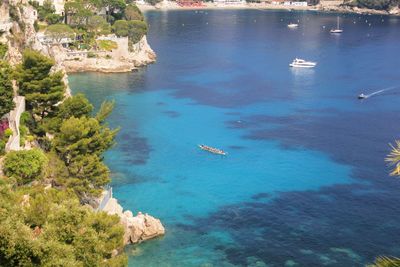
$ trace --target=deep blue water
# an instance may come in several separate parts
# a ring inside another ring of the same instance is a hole
[[[337,15],[306,12],[232,10],[199,12],[191,11],[151,12],[146,14],[150,26],[149,41],[158,55],[158,62],[134,73],[120,74],[76,74],[69,77],[74,92],[84,92],[97,106],[105,99],[116,99],[116,108],[109,120],[110,125],[122,127],[117,139],[118,145],[106,154],[106,160],[113,173],[114,194],[125,208],[149,213],[161,219],[168,230],[166,236],[128,249],[129,266],[362,266],[378,255],[400,255],[400,181],[387,175],[389,169],[383,159],[389,151],[388,144],[399,137],[400,104],[400,89],[391,90],[362,101],[356,99],[357,95],[400,84],[399,54],[400,36],[400,19],[393,17],[341,15],[341,24],[345,31],[341,36],[330,36],[329,29],[335,25]],[[310,70],[293,70],[287,66],[295,56],[317,61],[317,68]],[[201,142],[230,152],[226,158],[201,151],[196,147]],[[285,25],[298,20],[301,27],[291,31]]]

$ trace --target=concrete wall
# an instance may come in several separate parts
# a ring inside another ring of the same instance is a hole
[[[20,141],[20,130],[19,132],[20,118],[21,114],[25,111],[25,98],[22,96],[18,96],[14,98],[14,103],[15,101],[16,105],[15,109],[10,112],[9,119],[9,123],[10,127],[13,131],[13,135],[11,136],[10,136],[9,140],[6,145],[5,150],[6,152],[16,150],[21,150]]]

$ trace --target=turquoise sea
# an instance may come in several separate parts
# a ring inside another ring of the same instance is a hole
[[[399,137],[400,105],[400,89],[391,89],[360,102],[356,95],[400,85],[399,51],[400,41],[400,18],[385,16],[340,15],[344,34],[336,36],[329,34],[329,29],[335,26],[337,14],[304,12],[246,10],[148,12],[146,16],[150,25],[149,42],[158,55],[157,63],[135,72],[122,74],[101,74],[91,73],[70,75],[70,84],[74,93],[83,92],[98,106],[104,99],[115,99],[117,107],[109,119],[110,126],[121,127],[116,146],[106,154],[106,161],[112,171],[114,194],[127,210],[147,212],[161,219],[167,230],[165,237],[127,248],[130,266],[363,266],[379,254],[400,256],[400,181],[387,175],[389,169],[383,160],[390,149],[389,144]],[[291,70],[287,65],[296,57],[317,61],[316,69]],[[202,151],[196,146],[202,143],[226,150],[229,154],[224,158]],[[294,30],[288,29],[286,25],[297,20],[300,26]]]

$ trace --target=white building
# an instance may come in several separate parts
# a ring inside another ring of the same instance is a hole
[[[305,1],[285,1],[284,4],[286,6],[307,6],[307,2]]]
[[[246,4],[246,1],[244,0],[214,0],[213,2],[218,5],[241,5]]]

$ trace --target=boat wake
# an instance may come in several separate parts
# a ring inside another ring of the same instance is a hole
[[[387,91],[393,90],[399,88],[400,88],[400,86],[393,86],[391,87],[385,88],[371,93],[369,94],[363,94],[363,93],[358,96],[359,99],[364,99],[369,98],[375,95],[380,94]]]

